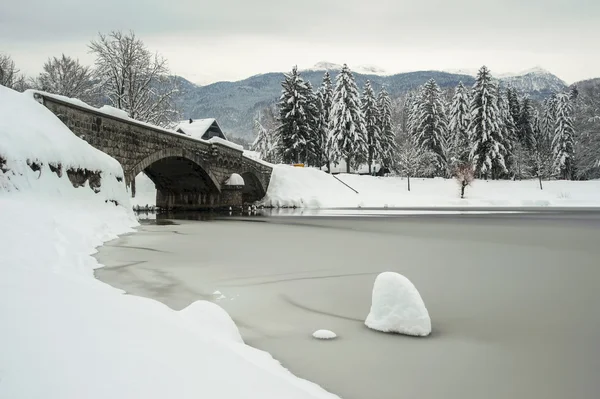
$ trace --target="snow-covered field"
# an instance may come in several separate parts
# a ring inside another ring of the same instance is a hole
[[[0,398],[247,398],[331,398],[335,397],[310,382],[296,378],[268,354],[245,345],[230,317],[216,305],[197,301],[179,313],[154,300],[128,295],[93,278],[93,270],[101,265],[91,256],[99,245],[137,226],[124,184],[118,181],[123,175],[120,165],[113,159],[91,147],[71,133],[55,116],[31,98],[0,86],[0,321]],[[101,190],[92,190],[87,182],[81,187],[74,189],[65,171],[77,168],[101,173]],[[51,171],[58,165],[62,173]]]
[[[459,186],[454,180],[438,178],[431,179],[411,178],[411,191],[407,191],[407,179],[400,177],[379,177],[342,174],[333,176],[311,168],[296,168],[285,165],[275,165],[272,177],[266,196],[262,201],[263,205],[269,207],[336,208],[379,207],[437,207],[441,206],[454,207],[483,206],[515,207],[548,206],[600,206],[600,181],[544,181],[542,191],[537,180],[519,181],[488,181],[476,180],[466,190],[465,199],[460,199]]]

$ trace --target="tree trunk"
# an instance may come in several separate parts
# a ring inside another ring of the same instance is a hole
[[[328,161],[327,164],[328,173],[330,174],[332,173],[331,170],[331,161]]]
[[[538,176],[540,188],[540,190],[543,190],[542,182],[542,178],[539,174]]]
[[[349,155],[346,160],[346,171],[349,175],[351,173],[350,170],[351,157]]]
[[[409,193],[411,191],[410,180],[410,175],[407,175],[407,181],[408,189]]]
[[[465,184],[466,182],[464,181],[462,182],[461,183],[461,199],[464,199],[464,195],[466,184]]]
[[[373,151],[370,147],[369,151],[368,164],[368,171],[369,175],[372,175],[372,169]]]

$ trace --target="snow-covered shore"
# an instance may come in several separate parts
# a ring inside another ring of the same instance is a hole
[[[346,208],[373,207],[377,208],[410,207],[513,207],[558,206],[570,207],[587,206],[593,207],[600,206],[600,181],[544,181],[542,191],[537,180],[517,181],[490,181],[476,180],[466,190],[465,199],[460,199],[459,188],[455,180],[438,178],[433,179],[411,178],[411,191],[407,191],[407,179],[400,177],[379,177],[343,174],[332,176],[324,172],[309,168],[296,168],[285,165],[275,165],[272,177],[266,196],[261,202],[265,207],[336,208]]]
[[[0,321],[0,397],[5,398],[211,398],[335,398],[315,384],[293,376],[267,353],[252,348],[240,342],[237,329],[227,314],[219,307],[196,302],[179,313],[154,300],[132,296],[94,279],[93,270],[100,266],[92,256],[97,247],[121,234],[132,232],[137,225],[123,180],[121,167],[114,159],[94,149],[71,133],[55,116],[31,98],[0,86]],[[68,173],[78,170],[92,172],[102,177],[100,187],[86,180],[81,187],[74,188]]]

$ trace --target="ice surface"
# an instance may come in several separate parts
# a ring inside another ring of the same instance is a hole
[[[335,339],[337,336],[334,332],[329,330],[322,329],[314,332],[312,335],[314,338],[322,340],[326,340]]]
[[[245,184],[244,180],[242,176],[236,173],[233,173],[228,179],[225,183],[225,185],[240,186],[244,185]]]
[[[417,289],[405,276],[392,272],[385,272],[378,275],[373,288],[371,309],[365,323],[369,328],[384,332],[391,332],[415,336],[428,336],[431,332],[431,319],[423,301]]]

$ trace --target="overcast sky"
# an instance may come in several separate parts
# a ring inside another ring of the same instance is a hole
[[[352,67],[366,64],[378,66],[391,73],[429,69],[473,69],[485,64],[496,72],[516,72],[540,65],[569,83],[582,79],[600,76],[600,0],[304,0],[298,1],[270,0],[21,0],[5,2],[0,9],[0,51],[10,54],[23,72],[36,75],[47,57],[64,53],[90,64],[94,61],[87,52],[87,45],[98,33],[113,30],[134,30],[151,50],[160,52],[168,59],[172,72],[198,83],[241,79],[257,73],[289,70],[295,63],[301,68],[308,68],[320,61],[347,63]]]

